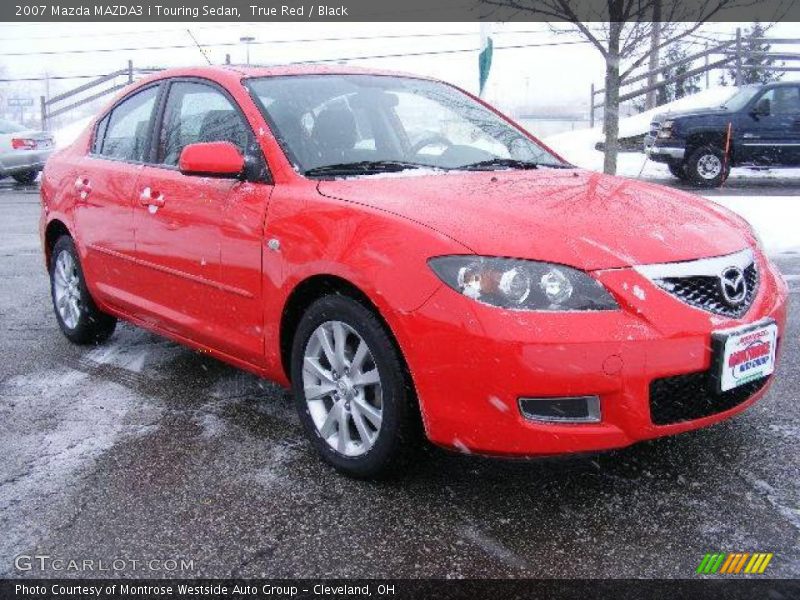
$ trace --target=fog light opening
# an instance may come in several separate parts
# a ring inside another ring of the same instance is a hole
[[[572,396],[570,397],[535,398],[520,398],[518,402],[521,413],[527,420],[552,423],[597,423],[601,421],[600,400],[598,396]]]

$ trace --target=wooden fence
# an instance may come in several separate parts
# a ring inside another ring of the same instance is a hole
[[[781,72],[800,71],[800,66],[773,65],[769,66],[755,66],[744,64],[749,57],[769,58],[777,60],[791,61],[800,60],[800,52],[781,52],[751,51],[744,45],[740,29],[737,29],[735,39],[713,46],[669,64],[626,79],[621,85],[619,103],[625,102],[643,96],[652,91],[673,83],[720,68],[728,68],[734,71],[734,85],[741,85],[744,72],[748,69],[756,69]],[[630,91],[625,91],[629,86],[648,79],[653,75],[657,76],[677,66],[693,63],[700,59],[704,61],[704,65],[688,70],[680,75],[663,79],[652,85],[646,85]],[[590,90],[590,126],[594,127],[596,116],[596,110],[604,108],[604,88],[596,89],[593,83]],[[752,41],[765,44],[800,44],[800,38],[757,38]],[[711,57],[716,57],[712,62]],[[596,96],[600,96],[599,102]]]

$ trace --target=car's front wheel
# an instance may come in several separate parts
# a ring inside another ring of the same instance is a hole
[[[57,320],[62,331],[69,340],[78,344],[100,343],[112,334],[116,325],[116,318],[101,312],[97,307],[88,291],[76,248],[72,239],[65,235],[58,239],[53,248],[51,255],[50,273],[52,301]]]
[[[690,155],[685,164],[686,173],[690,181],[697,186],[702,187],[718,187],[724,182],[730,171],[730,167],[722,150],[712,145],[707,145],[696,149]]]
[[[418,421],[413,390],[407,379],[402,358],[385,326],[370,309],[354,299],[338,294],[322,298],[311,305],[302,317],[294,338],[291,367],[293,390],[300,419],[315,448],[325,460],[344,473],[357,477],[374,477],[386,474],[398,466],[418,442]]]
[[[18,183],[28,185],[33,184],[36,180],[39,172],[35,170],[23,172],[12,174],[13,177]]]
[[[688,181],[688,176],[686,172],[684,163],[680,162],[671,162],[667,165],[671,174],[682,181]]]

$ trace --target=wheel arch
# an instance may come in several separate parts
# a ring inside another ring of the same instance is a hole
[[[724,151],[726,131],[710,130],[701,130],[690,133],[687,137],[686,148],[686,158],[688,158],[693,151],[700,147],[708,145],[715,146]]]
[[[279,345],[281,366],[288,381],[291,381],[291,352],[296,330],[301,318],[309,306],[317,300],[327,295],[336,294],[348,297],[360,303],[375,314],[386,330],[401,359],[409,385],[413,386],[409,367],[402,349],[384,314],[365,292],[352,282],[340,276],[329,274],[317,274],[308,277],[299,282],[292,290],[284,304],[280,320],[279,335]]]
[[[53,248],[58,239],[64,235],[71,237],[73,237],[71,232],[65,223],[58,218],[54,218],[49,221],[45,229],[44,238],[44,247],[46,263],[49,267]]]

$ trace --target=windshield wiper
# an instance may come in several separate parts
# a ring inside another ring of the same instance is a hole
[[[367,161],[363,161],[325,165],[308,169],[303,173],[308,176],[337,175],[341,176],[399,172],[407,169],[430,168],[429,165],[393,160]]]
[[[515,159],[495,157],[491,159],[481,161],[460,166],[458,169],[469,170],[492,170],[493,167],[517,169],[533,169],[537,168],[541,165],[538,163]]]
[[[456,168],[463,170],[492,170],[496,167],[501,168],[528,170],[526,169],[534,169],[542,167],[547,168],[566,168],[564,169],[575,168],[570,165],[557,163],[539,163],[516,159],[495,157],[494,158],[464,165]]]

